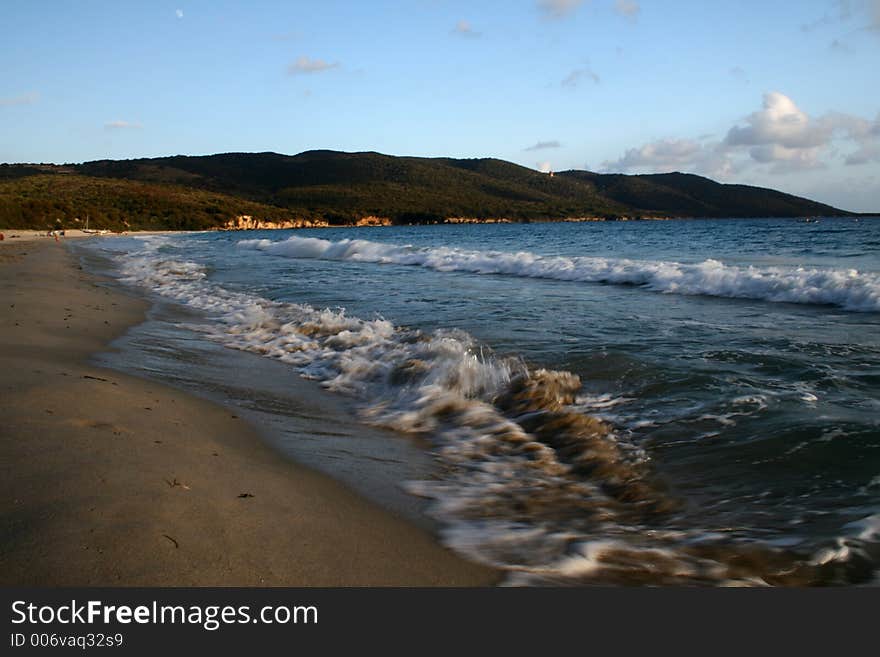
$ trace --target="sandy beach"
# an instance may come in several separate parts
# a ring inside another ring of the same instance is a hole
[[[244,421],[225,408],[161,385],[90,365],[89,358],[144,317],[148,303],[114,289],[82,271],[63,244],[35,231],[6,231],[0,246],[0,285],[3,311],[0,315],[0,506],[3,518],[0,534],[0,585],[77,586],[239,586],[490,585],[498,580],[496,571],[464,561],[437,543],[431,534],[362,499],[337,482],[278,456]]]

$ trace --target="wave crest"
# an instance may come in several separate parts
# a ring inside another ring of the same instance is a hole
[[[865,312],[880,312],[880,275],[850,269],[842,270],[796,267],[747,267],[728,265],[712,258],[699,263],[682,263],[671,261],[640,261],[614,258],[547,256],[526,252],[475,251],[448,247],[417,247],[348,239],[337,241],[293,236],[283,241],[243,240],[236,246],[282,257],[309,258],[417,266],[445,272],[453,271],[549,279],[576,282],[636,285],[659,293],[737,298],[779,302],[836,306],[850,311]]]
[[[447,526],[442,532],[448,545],[476,559],[508,570],[510,583],[724,583],[757,584],[865,581],[878,561],[875,524],[853,527],[854,536],[840,539],[827,555],[795,554],[725,530],[691,525],[679,504],[653,472],[649,459],[638,447],[620,438],[609,424],[576,409],[586,403],[579,377],[573,373],[530,368],[518,358],[497,358],[465,332],[447,328],[429,333],[393,324],[381,318],[369,320],[347,315],[344,310],[316,309],[306,304],[284,303],[226,289],[208,280],[206,269],[194,263],[171,259],[161,252],[161,242],[148,242],[143,253],[119,258],[126,280],[206,313],[211,321],[193,328],[228,346],[274,358],[294,366],[305,376],[359,399],[366,420],[430,438],[443,468],[440,478],[408,484],[409,491],[434,499],[433,514]],[[361,247],[335,242],[338,253],[365,253]],[[314,254],[324,241],[311,239],[305,246]]]

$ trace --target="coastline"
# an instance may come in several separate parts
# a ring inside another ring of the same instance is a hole
[[[465,561],[439,545],[430,533],[365,500],[332,479],[281,457],[241,420],[225,408],[164,385],[94,366],[88,359],[143,318],[149,303],[109,288],[80,270],[67,248],[48,239],[27,238],[0,243],[0,285],[5,306],[0,318],[0,411],[4,424],[0,440],[0,505],[4,519],[0,542],[0,583],[5,586],[390,586],[466,586],[495,584],[499,578],[496,570]]]

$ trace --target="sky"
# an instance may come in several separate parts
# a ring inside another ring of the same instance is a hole
[[[153,2],[0,0],[0,162],[75,162],[187,154],[272,151],[292,154],[316,148],[433,157],[496,157],[544,171],[574,169],[630,173],[685,171],[723,181],[771,187],[855,211],[880,211],[880,0],[774,0],[726,2],[671,0],[323,0],[272,2],[158,0]]]

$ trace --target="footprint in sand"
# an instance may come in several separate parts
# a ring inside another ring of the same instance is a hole
[[[131,431],[124,427],[111,423],[97,420],[81,418],[74,418],[66,421],[66,423],[79,428],[90,428],[100,430],[107,430],[118,436],[124,433],[131,433]]]

